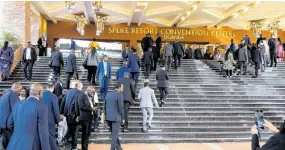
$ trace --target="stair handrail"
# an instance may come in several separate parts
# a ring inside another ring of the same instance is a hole
[[[14,60],[10,70],[10,75],[12,73],[19,63],[21,61],[22,57],[23,47],[21,46],[15,51],[14,52]]]

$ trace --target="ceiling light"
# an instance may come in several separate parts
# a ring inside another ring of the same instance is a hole
[[[185,17],[181,17],[181,20],[184,21],[185,19]]]
[[[188,16],[192,13],[189,11],[187,11],[186,14]]]
[[[267,26],[269,24],[271,23],[268,21],[266,21]]]
[[[195,11],[197,9],[197,5],[194,5],[193,8]]]
[[[244,12],[245,14],[248,10],[247,6],[245,9],[244,7]]]
[[[65,1],[65,8],[67,8],[72,14],[75,10],[75,2],[69,1]]]
[[[100,11],[100,10],[102,7],[102,1],[93,1],[92,4],[92,13],[95,14],[99,11]]]
[[[238,13],[234,13],[236,14],[233,14],[234,18],[236,18],[240,15]]]

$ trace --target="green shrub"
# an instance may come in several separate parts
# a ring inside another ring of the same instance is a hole
[[[2,34],[2,39],[3,41],[7,41],[12,44],[18,44],[18,39],[14,36],[17,36],[13,33],[4,31]]]

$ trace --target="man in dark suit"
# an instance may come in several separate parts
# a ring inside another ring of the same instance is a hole
[[[136,52],[136,49],[133,48],[132,51],[133,49],[133,53],[128,56],[128,68],[130,68],[130,76],[132,80],[133,78],[133,80],[135,83],[135,88],[136,90],[137,86],[140,70],[141,64],[140,59]]]
[[[153,63],[153,59],[152,48],[149,48],[149,50],[145,52],[144,51],[143,60],[145,67],[145,79],[148,79],[149,78],[150,70],[152,67]]]
[[[67,57],[66,62],[66,72],[67,76],[66,83],[66,88],[69,89],[70,87],[70,81],[74,74],[77,76],[76,78],[78,78],[77,72],[76,60],[75,51],[73,48],[71,51],[71,54]]]
[[[62,82],[59,76],[58,78],[55,82],[54,85],[54,89],[53,93],[58,97],[60,97],[62,95],[63,91]]]
[[[123,91],[123,84],[119,83],[118,82],[115,86],[115,90],[112,92],[108,93],[108,96],[107,94],[105,103],[106,111],[106,120],[107,120],[111,130],[112,141],[111,142],[111,150],[122,150],[122,148],[119,139],[119,132],[121,124],[121,123],[124,124],[124,106],[123,95],[121,94]]]
[[[130,71],[131,70],[127,67],[127,63],[125,60],[123,63],[123,66],[118,69],[116,79],[118,80],[124,77],[125,72],[129,73]]]
[[[58,97],[52,93],[54,91],[54,87],[53,84],[48,84],[47,86],[46,84],[46,89],[43,93],[43,96],[41,100],[44,103],[48,106],[48,112],[49,136],[49,141],[50,149],[53,150],[58,150],[58,145],[57,147],[56,139],[55,134],[56,136],[56,131],[55,126],[61,121],[60,119],[60,115],[58,103]]]
[[[52,53],[50,57],[51,65],[51,66],[53,69],[54,77],[56,81],[57,79],[60,75],[61,68],[65,67],[64,66],[64,63],[62,53],[60,52],[58,47],[56,47],[54,52]]]
[[[156,74],[157,86],[160,92],[160,97],[161,105],[160,103],[161,107],[163,105],[166,98],[168,94],[168,81],[169,79],[167,71],[166,72],[165,67],[161,68],[160,70],[158,70]]]
[[[159,32],[158,34],[157,32],[157,38],[155,42],[157,43],[155,43],[156,45],[157,50],[158,49],[159,52],[162,46],[162,39]]]
[[[147,49],[153,45],[153,40],[150,34],[148,32],[144,38],[143,38],[141,42],[141,46],[144,52],[149,50]]]
[[[274,38],[273,39],[273,35],[270,40],[269,38],[268,44],[270,49],[270,58],[271,62],[270,67],[273,67],[273,63],[274,63],[274,67],[278,66],[277,65],[277,44]]]
[[[253,76],[253,78],[257,78],[258,77],[258,73],[260,68],[260,65],[262,61],[262,58],[260,50],[254,45],[255,46],[252,46],[251,54],[252,58],[252,62],[254,63],[255,67],[255,76]]]
[[[27,80],[31,81],[32,77],[32,72],[33,66],[37,59],[37,56],[36,51],[32,46],[30,42],[29,43],[28,41],[27,46],[23,51],[21,63],[22,61],[22,63],[25,76],[25,80]],[[28,69],[29,74],[27,74],[27,67]]]
[[[174,52],[173,56],[174,56],[175,65],[175,69],[177,69],[179,67],[180,69],[181,63],[181,59],[184,55],[184,50],[182,44],[177,41],[175,41],[174,45],[173,43]],[[178,60],[178,64],[177,66],[177,62]]]
[[[9,143],[7,150],[50,150],[49,141],[48,118],[48,106],[41,102],[43,87],[39,84],[33,84],[30,89],[30,96],[28,99],[20,101],[16,103],[12,110],[12,114],[9,119],[8,124],[7,123],[8,128],[14,128],[14,132]]]
[[[96,107],[94,105],[93,100],[95,92],[95,90],[94,86],[90,85],[87,89],[85,93],[81,93],[78,98],[76,103],[78,106],[76,110],[78,115],[79,123],[81,124],[82,130],[82,140],[81,138],[82,146],[82,150],[88,150],[88,143],[91,131],[92,121],[94,112],[96,111]]]
[[[76,48],[76,43],[72,37],[71,42],[70,49],[73,50],[77,49]]]
[[[125,122],[123,130],[123,132],[129,132],[128,127],[128,117],[129,107],[130,107],[133,102],[134,104],[135,94],[135,90],[134,85],[131,79],[129,79],[129,73],[127,72],[125,72],[124,77],[119,80],[118,79],[118,83],[124,84],[123,85],[123,91],[122,95],[123,93],[124,103],[124,113],[125,119],[124,117]]]
[[[152,48],[153,60],[153,66],[152,70],[155,71],[156,71],[157,66],[157,62],[160,57],[160,51],[157,47],[153,45],[151,48]]]
[[[19,95],[21,91],[22,87],[21,83],[15,82],[12,86],[11,88],[4,92],[3,96],[1,97],[0,104],[0,129],[2,132],[2,144],[5,150],[7,148],[9,141],[12,135],[13,131],[12,129],[7,127],[7,123],[10,116],[12,112],[12,109],[19,100],[20,102]]]

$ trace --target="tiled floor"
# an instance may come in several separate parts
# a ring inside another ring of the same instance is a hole
[[[251,143],[175,143],[171,144],[123,144],[122,146],[123,150],[251,150]],[[110,145],[102,144],[90,144],[89,146],[89,150],[110,150]]]

